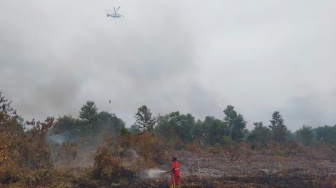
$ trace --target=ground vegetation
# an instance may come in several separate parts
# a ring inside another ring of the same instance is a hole
[[[164,115],[154,116],[145,105],[141,106],[135,116],[135,127],[127,127],[124,122],[114,114],[99,110],[93,101],[89,101],[80,109],[78,118],[67,115],[56,118],[48,117],[43,121],[33,119],[26,121],[11,107],[11,103],[0,93],[0,187],[166,187],[170,174],[163,172],[169,170],[172,156],[177,156],[181,165],[182,181],[183,187],[336,187],[336,177],[336,125],[331,126],[325,125],[314,128],[308,125],[304,125],[292,134],[284,124],[284,120],[277,110],[271,116],[271,125],[266,126],[261,122],[255,122],[252,131],[246,129],[246,122],[241,114],[237,113],[232,105],[227,106],[224,111],[224,116],[222,120],[208,115],[204,120],[196,120],[192,114],[183,114],[177,111]],[[158,173],[154,175],[150,173],[152,169],[157,169]]]

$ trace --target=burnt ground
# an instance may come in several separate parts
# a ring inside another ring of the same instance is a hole
[[[284,156],[278,155],[253,152],[238,155],[236,154],[211,154],[207,153],[197,154],[184,151],[175,153],[180,163],[181,175],[181,183],[183,188],[223,188],[227,187],[238,188],[252,187],[261,188],[283,188],[287,187],[304,188],[336,188],[336,164],[334,155],[288,155]],[[34,178],[30,173],[33,179],[30,187],[34,187],[34,181],[42,182],[41,187],[53,187],[104,188],[121,188],[125,187],[136,188],[161,188],[168,187],[169,173],[162,173],[160,177],[151,178],[145,175],[147,173],[136,173],[133,171],[125,169],[117,179],[102,180],[92,179],[89,174],[90,168],[82,167],[84,168],[76,168],[72,171],[67,172],[62,170],[36,177],[43,177],[47,178],[52,175],[52,180],[43,182],[43,180]],[[26,187],[27,183],[21,182],[14,184],[0,184],[0,187]],[[170,161],[168,160],[166,165],[156,167],[162,170],[169,170]],[[75,175],[81,173],[85,175]]]
[[[181,170],[183,175],[182,182],[185,186],[183,187],[336,187],[336,164],[332,157],[326,156],[308,156],[310,157],[296,155],[286,156],[270,155],[253,153],[238,155],[240,154],[203,154],[197,155],[185,152],[180,154]]]
[[[327,178],[323,179],[317,179],[314,177],[308,176],[299,176],[283,177],[275,175],[276,176],[266,177],[259,176],[253,177],[241,177],[237,176],[227,177],[214,178],[210,177],[205,177],[201,180],[196,176],[187,176],[182,178],[181,183],[181,187],[188,188],[223,188],[227,187],[232,188],[243,188],[247,187],[254,188],[280,188],[284,187],[307,188],[319,187],[324,188],[331,188],[336,187],[336,184],[334,178],[332,179]],[[167,181],[161,179],[139,180],[131,183],[130,182],[124,183],[115,183],[107,184],[96,182],[73,182],[73,187],[89,187],[93,188],[104,187],[119,187],[142,188],[161,188],[168,187]]]
[[[250,187],[264,188],[269,187],[280,188],[285,187],[306,188],[311,187],[336,188],[336,162],[330,158],[323,157],[319,158],[314,157],[292,156],[285,157],[268,155],[252,154],[242,156],[231,154],[202,154],[198,155],[190,152],[181,152],[177,154],[180,161],[180,167],[182,176],[181,181],[182,187],[187,188],[201,188]],[[169,174],[164,174],[160,177],[152,178],[127,178],[114,183],[96,182],[87,187],[127,187],[142,188],[155,187],[159,188],[164,187],[168,187]],[[85,184],[80,184],[73,182],[73,187],[85,187]],[[169,165],[158,167],[161,169],[169,169]]]

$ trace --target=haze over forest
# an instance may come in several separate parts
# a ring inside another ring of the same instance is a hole
[[[140,106],[146,105],[154,115],[163,115],[175,111],[189,113],[202,120],[207,116],[214,116],[219,119],[224,119],[223,109],[228,105],[233,105],[238,113],[242,114],[247,122],[247,129],[253,129],[253,122],[263,121],[267,126],[274,111],[280,111],[288,129],[295,131],[304,124],[314,127],[336,124],[336,62],[336,1],[332,0],[321,1],[313,0],[283,1],[275,0],[245,1],[241,0],[219,1],[182,0],[172,1],[135,1],[83,1],[79,0],[67,1],[52,0],[48,1],[38,0],[25,1],[13,0],[0,0],[0,90],[6,98],[13,101],[12,105],[26,121],[33,118],[43,120],[50,115],[56,117],[70,114],[78,118],[80,108],[89,100],[94,101],[99,110],[114,113],[130,126],[135,122],[134,116]],[[107,18],[105,10],[115,7],[121,7],[118,12],[125,16],[118,19]]]

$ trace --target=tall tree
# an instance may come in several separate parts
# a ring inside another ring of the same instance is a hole
[[[93,101],[87,101],[87,102],[81,109],[79,113],[79,116],[81,120],[80,125],[81,129],[85,134],[90,133],[92,133],[96,127],[94,127],[97,121],[98,110]]]
[[[234,106],[228,105],[226,109],[223,111],[226,116],[224,119],[224,122],[227,123],[228,126],[230,130],[230,135],[233,141],[238,141],[242,140],[243,137],[244,139],[244,130],[246,126],[246,122],[241,114],[239,114],[234,110]]]
[[[87,101],[85,105],[84,104],[79,113],[81,114],[79,116],[82,121],[88,122],[92,122],[97,120],[97,118],[98,110],[93,101]]]
[[[143,132],[146,131],[150,132],[154,130],[154,126],[156,122],[156,118],[154,117],[152,117],[152,113],[151,113],[150,109],[148,109],[146,105],[144,105],[139,108],[138,107],[138,111],[135,116],[136,120],[135,124],[134,124],[136,128],[137,128]]]
[[[287,128],[284,124],[284,121],[281,115],[278,111],[275,111],[272,115],[272,119],[270,120],[271,124],[269,127],[271,129],[274,141],[279,142],[277,143],[283,144],[285,142],[286,138]]]

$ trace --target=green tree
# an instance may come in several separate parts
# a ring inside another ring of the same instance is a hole
[[[176,133],[171,131],[175,128],[174,127],[175,123],[173,119],[173,111],[172,113],[165,115],[160,115],[159,113],[157,120],[157,125],[155,128],[155,134],[159,137],[163,138],[164,140],[168,142],[173,141],[173,135],[171,135],[172,133],[174,134]]]
[[[132,133],[125,127],[121,129],[120,132],[120,136],[124,137],[128,137],[132,135]]]
[[[87,102],[81,109],[79,113],[80,120],[80,124],[79,125],[82,132],[82,133],[87,134],[89,134],[96,131],[97,127],[95,127],[95,125],[97,122],[97,120],[98,110],[93,101],[87,101]]]
[[[79,124],[79,120],[74,118],[70,115],[64,115],[63,117],[59,117],[55,123],[53,127],[55,132],[65,137],[65,140],[71,139],[75,139],[78,135],[80,133]]]
[[[100,112],[99,112],[97,116],[98,125],[97,125],[99,128],[99,132],[101,131],[105,131],[109,133],[110,136],[115,136],[119,134],[121,130],[125,128],[125,122],[119,118],[114,114],[109,113],[104,111]]]
[[[278,111],[275,111],[272,115],[272,119],[270,120],[271,124],[269,127],[271,129],[274,141],[279,142],[277,143],[283,144],[285,141],[287,131],[287,127],[284,125],[284,121],[281,115]]]
[[[221,143],[222,141],[223,136],[227,136],[230,134],[230,130],[226,123],[223,121],[215,118],[211,116],[207,116],[203,122],[202,123],[203,128],[204,126],[205,132],[205,143],[212,144],[212,145],[216,143]]]
[[[310,126],[303,125],[303,127],[296,131],[295,134],[296,137],[298,141],[302,143],[307,146],[311,145],[313,141],[314,137],[314,135],[312,127]]]
[[[174,129],[179,137],[185,142],[191,142],[193,139],[193,130],[195,123],[195,118],[189,113],[187,114],[182,114],[179,116],[177,116],[175,127]]]
[[[159,116],[158,119],[157,125],[155,129],[156,134],[166,138],[166,139],[171,141],[171,139],[172,139],[176,136],[185,142],[191,142],[194,138],[193,132],[195,125],[195,118],[190,114],[181,114],[177,111],[178,112],[171,112],[170,114],[163,116]]]
[[[192,131],[193,139],[200,139],[198,140],[202,143],[205,143],[206,141],[206,127],[204,126],[202,121],[201,120],[197,120],[194,125]]]
[[[87,101],[85,105],[84,104],[79,113],[79,115],[80,119],[85,122],[93,122],[97,120],[97,118],[98,110],[93,101]]]
[[[146,105],[144,105],[139,108],[138,107],[138,111],[135,116],[136,120],[135,124],[134,124],[136,128],[142,131],[142,132],[149,131],[147,132],[151,132],[154,130],[154,126],[156,122],[156,118],[154,117],[152,117],[152,113],[151,113],[150,109],[148,109]]]
[[[239,114],[234,110],[234,106],[228,105],[226,109],[223,111],[226,116],[224,119],[224,121],[228,126],[230,130],[230,135],[233,141],[239,141],[243,139],[244,137],[244,130],[246,126],[246,122],[241,114]]]
[[[259,148],[267,148],[267,143],[272,139],[271,130],[267,127],[263,125],[263,122],[255,122],[254,124],[254,128],[251,132],[247,139],[251,144],[253,146]]]
[[[323,141],[330,144],[336,144],[336,125],[332,126],[324,125],[323,127],[319,127],[315,129],[314,130],[314,131],[316,135],[316,139],[320,141]]]

